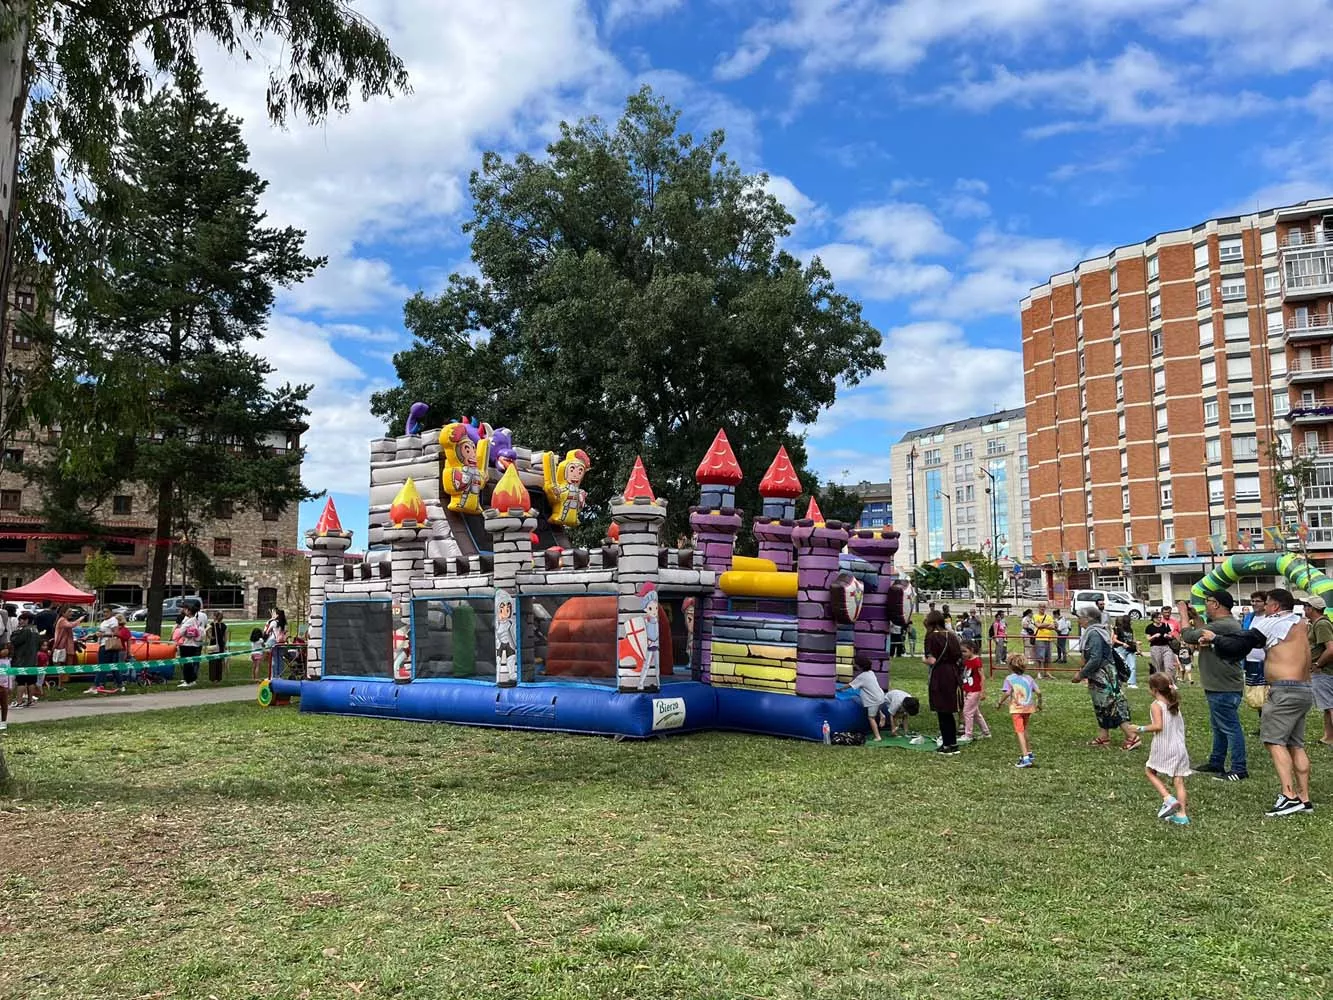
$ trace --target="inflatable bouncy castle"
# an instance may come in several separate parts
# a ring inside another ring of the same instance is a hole
[[[887,688],[889,622],[902,622],[904,594],[892,580],[898,533],[854,528],[824,520],[813,500],[799,520],[795,510],[802,488],[783,449],[760,482],[763,510],[752,522],[758,557],[735,556],[735,541],[744,521],[734,496],[743,474],[721,430],[697,469],[700,502],[689,511],[694,543],[685,549],[663,546],[659,537],[667,512],[638,460],[622,492],[610,500],[612,523],[599,548],[573,548],[565,531],[576,524],[587,499],[579,484],[592,459],[582,449],[537,453],[514,445],[507,431],[466,419],[437,430],[419,430],[426,407],[417,403],[411,433],[372,442],[369,551],[361,563],[344,559],[352,534],[342,529],[331,500],[307,540],[312,553],[307,677],[264,681],[261,702],[299,697],[302,711],[635,737],[723,728],[820,741],[829,731],[862,731],[867,720],[854,694],[838,686],[850,677],[852,655],[862,652]]]

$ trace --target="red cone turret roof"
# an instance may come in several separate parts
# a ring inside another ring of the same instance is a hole
[[[700,485],[717,485],[734,486],[740,483],[742,476],[742,470],[737,462],[724,430],[720,428],[708,451],[696,470],[696,483]]]
[[[330,534],[341,534],[343,530],[334,502],[331,496],[326,499],[326,503],[315,527],[315,534],[319,537],[324,537]]]
[[[767,498],[796,499],[803,491],[801,483],[795,472],[784,446],[782,445],[759,485],[760,497]]]
[[[817,523],[823,523],[825,519],[815,499],[812,495],[804,517]]]
[[[623,498],[628,501],[639,499],[645,499],[652,502],[656,499],[646,473],[641,457],[636,456],[636,460],[623,493]]]

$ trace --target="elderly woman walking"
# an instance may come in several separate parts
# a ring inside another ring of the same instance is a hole
[[[962,706],[961,690],[963,654],[961,643],[957,635],[947,628],[945,615],[935,610],[927,615],[925,621],[924,658],[930,670],[928,684],[930,708],[936,712],[941,734],[939,752],[945,754],[958,754],[956,716]]]
[[[1112,641],[1100,611],[1095,608],[1088,608],[1079,612],[1082,633],[1081,648],[1085,666],[1074,679],[1074,683],[1087,682],[1098,727],[1097,736],[1089,745],[1103,747],[1110,745],[1109,731],[1118,728],[1124,734],[1123,750],[1135,750],[1141,745],[1141,738],[1131,723],[1130,709],[1117,672],[1117,664],[1112,652]]]

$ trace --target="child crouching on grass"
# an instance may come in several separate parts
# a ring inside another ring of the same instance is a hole
[[[882,737],[879,726],[879,720],[885,709],[886,697],[871,667],[869,659],[864,654],[856,653],[853,659],[854,676],[850,684],[851,689],[856,690],[861,703],[866,710],[874,742],[882,742]]]
[[[974,725],[979,727],[980,737],[990,738],[991,732],[988,724],[981,713],[981,706],[984,696],[984,683],[983,664],[980,655],[980,641],[976,639],[967,639],[962,642],[964,657],[962,676],[962,688],[964,695],[964,733],[960,741],[971,742],[974,738]]]
[[[1030,746],[1027,733],[1030,716],[1041,709],[1042,692],[1035,679],[1027,675],[1027,662],[1024,653],[1013,653],[1007,661],[1010,671],[1003,684],[1003,694],[996,707],[1001,708],[1008,704],[1012,722],[1020,748],[1021,756],[1015,767],[1022,768],[1035,767],[1035,758]]]
[[[1179,826],[1189,824],[1185,778],[1191,774],[1190,761],[1185,741],[1184,722],[1180,713],[1178,692],[1172,685],[1168,674],[1160,672],[1149,677],[1149,686],[1154,699],[1150,707],[1151,719],[1150,725],[1137,727],[1138,733],[1155,733],[1145,770],[1146,778],[1163,798],[1157,816]],[[1162,780],[1162,775],[1173,779],[1174,795]]]

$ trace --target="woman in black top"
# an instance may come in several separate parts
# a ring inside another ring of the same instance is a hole
[[[1160,612],[1154,612],[1150,622],[1145,631],[1149,642],[1151,663],[1150,675],[1160,671],[1166,673],[1174,686],[1178,662],[1172,647],[1173,635],[1171,626],[1164,621]]]
[[[928,684],[930,708],[936,712],[941,734],[940,753],[951,754],[959,752],[957,744],[956,713],[961,709],[961,672],[963,656],[959,637],[945,628],[945,616],[940,612],[932,612],[926,616],[924,648],[925,661],[930,669]]]

